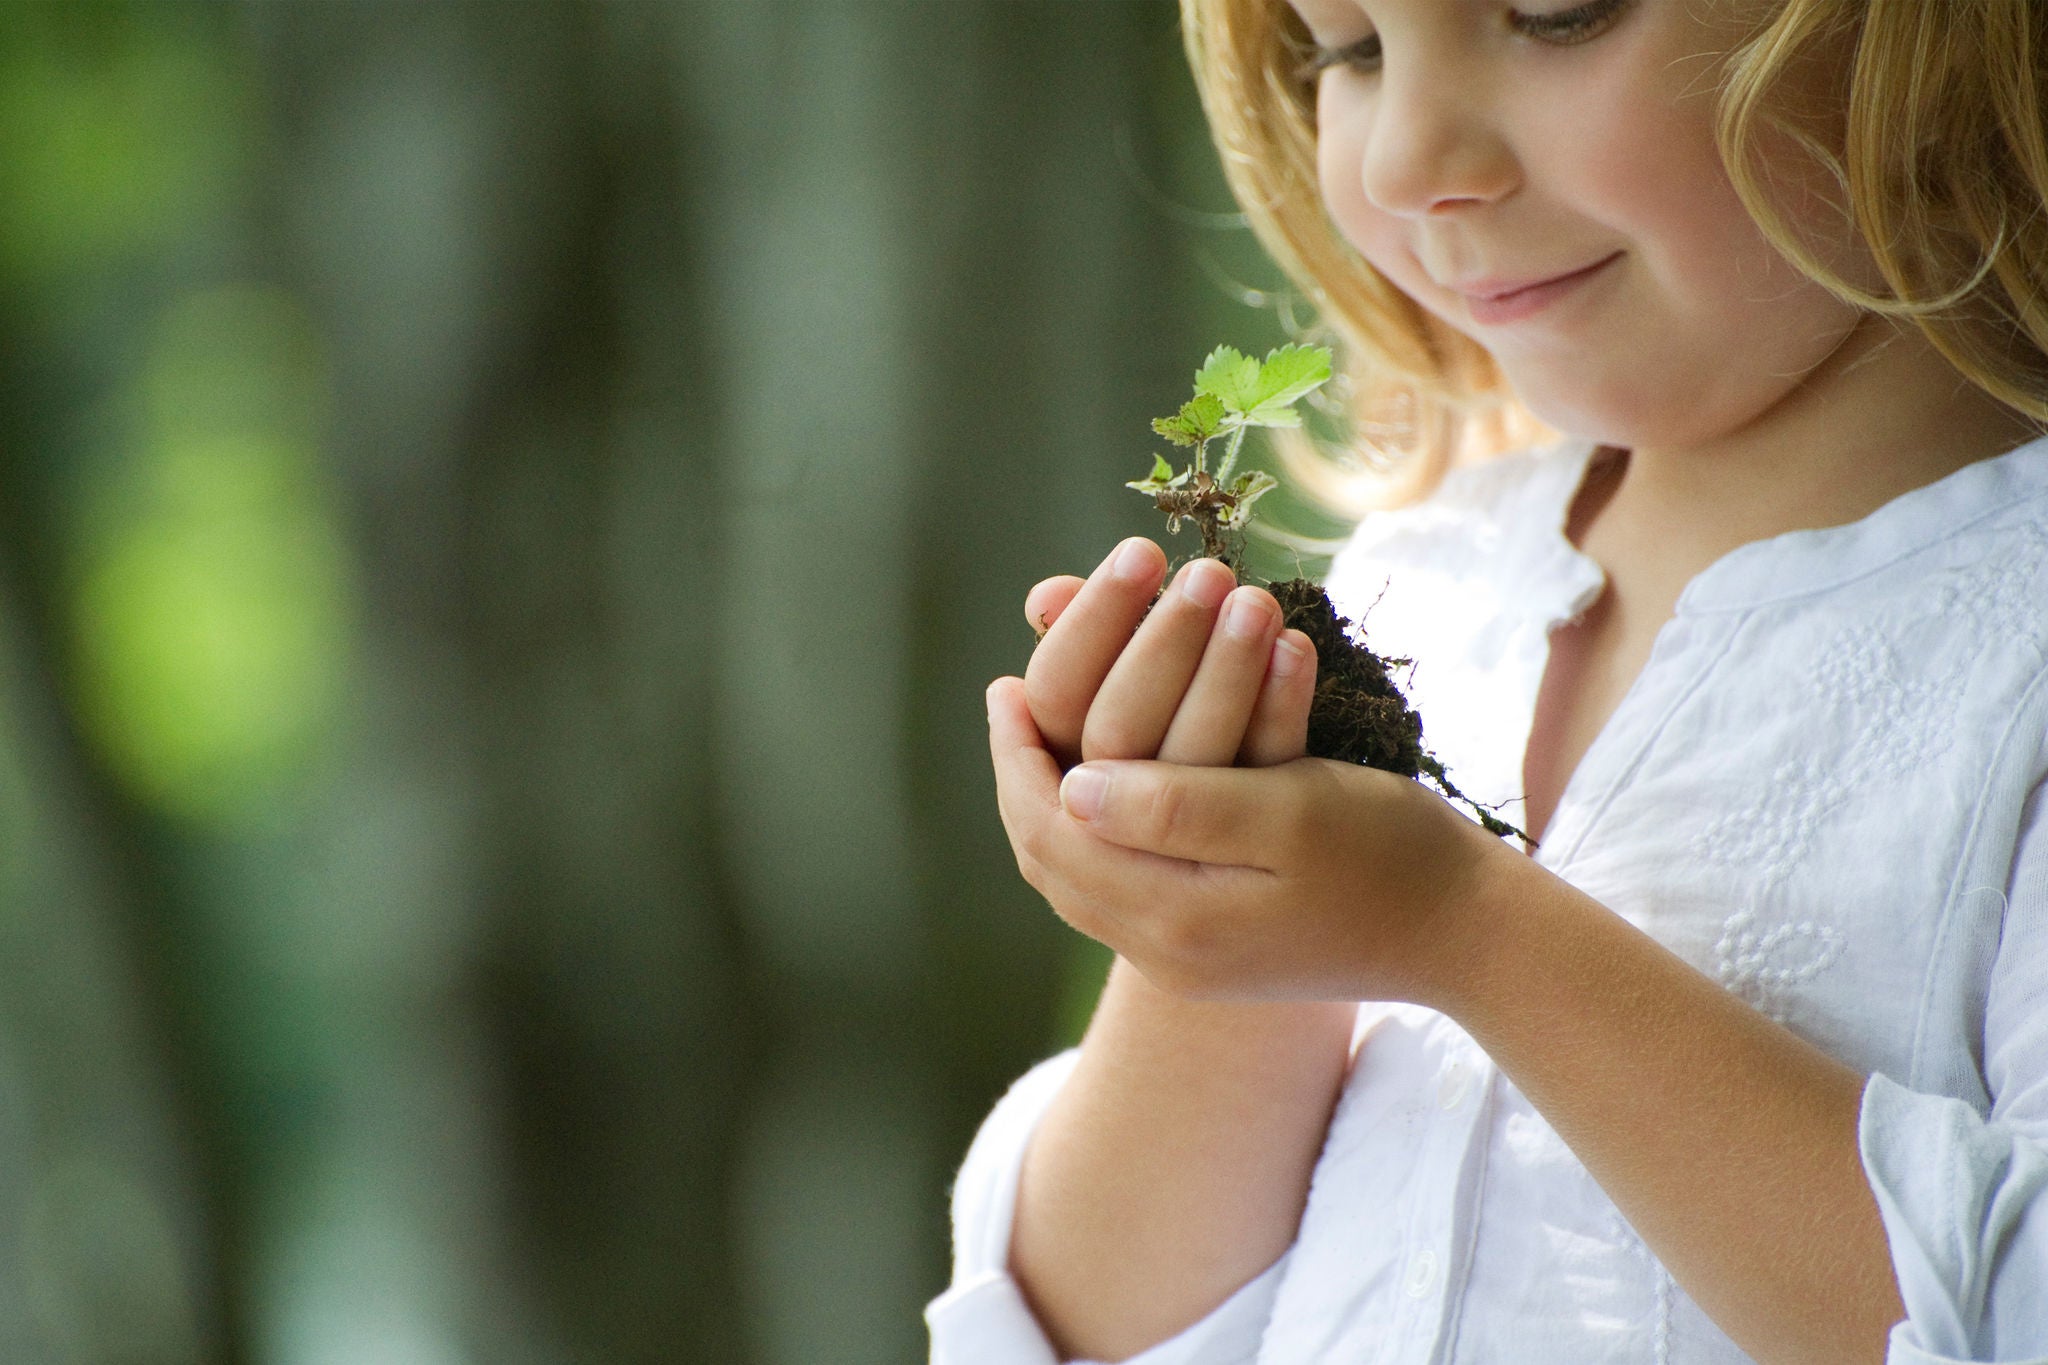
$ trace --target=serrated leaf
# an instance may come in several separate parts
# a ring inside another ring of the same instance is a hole
[[[1155,420],[1154,427],[1158,433],[1183,445],[1194,445],[1215,435],[1226,415],[1223,403],[1211,394],[1197,394],[1172,418]]]
[[[1197,395],[1206,395],[1218,401],[1226,411],[1242,412],[1255,404],[1260,368],[1259,362],[1228,346],[1219,346],[1211,353],[1195,376],[1194,385]]]
[[[1289,345],[1273,351],[1261,365],[1254,385],[1244,406],[1244,424],[1271,427],[1300,427],[1302,418],[1292,409],[1294,404],[1330,380],[1332,357],[1328,347]]]
[[[1257,384],[1256,403],[1295,402],[1330,379],[1332,372],[1332,353],[1328,347],[1291,344],[1272,351],[1260,366]]]
[[[1244,414],[1243,424],[1248,427],[1256,427],[1273,429],[1282,428],[1294,429],[1302,426],[1302,416],[1290,405],[1262,405]]]

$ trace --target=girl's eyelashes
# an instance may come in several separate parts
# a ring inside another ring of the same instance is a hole
[[[1594,0],[1559,13],[1543,15],[1517,15],[1513,21],[1519,30],[1548,42],[1567,45],[1585,41],[1605,30],[1633,0]]]
[[[1380,57],[1378,35],[1370,35],[1353,43],[1336,48],[1314,45],[1310,55],[1295,68],[1294,77],[1298,83],[1313,85],[1325,71],[1337,67],[1353,67],[1364,71],[1376,67]]]
[[[1519,32],[1550,44],[1568,46],[1590,40],[1606,30],[1634,0],[1592,0],[1569,9],[1551,14],[1512,13],[1510,23]],[[1376,70],[1381,57],[1379,37],[1375,34],[1339,47],[1314,46],[1312,53],[1295,71],[1298,79],[1311,84],[1325,71],[1338,66],[1364,72]]]

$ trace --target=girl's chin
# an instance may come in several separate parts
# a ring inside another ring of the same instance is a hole
[[[1571,357],[1545,358],[1531,364],[1528,357],[1506,357],[1501,365],[1502,377],[1521,407],[1540,421],[1566,435],[1626,448],[1652,435],[1648,429],[1666,425],[1673,414],[1645,410],[1644,393],[1633,375],[1616,376],[1618,382],[1588,385],[1587,359],[1582,353]]]

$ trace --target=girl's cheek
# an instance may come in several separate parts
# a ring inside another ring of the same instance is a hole
[[[1318,186],[1326,211],[1348,238],[1351,232],[1348,221],[1353,209],[1347,199],[1343,170],[1346,138],[1328,113],[1328,100],[1319,100],[1316,153],[1317,159]]]
[[[1386,258],[1391,238],[1391,220],[1372,206],[1364,194],[1362,172],[1363,142],[1356,132],[1331,130],[1318,141],[1319,184],[1326,212],[1345,239],[1371,263],[1386,273]]]

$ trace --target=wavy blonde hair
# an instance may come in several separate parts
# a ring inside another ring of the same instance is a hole
[[[2026,0],[1771,0],[1721,61],[1716,126],[1718,149],[1732,184],[1761,231],[1792,266],[1845,302],[1913,325],[1973,384],[2037,422],[2048,423],[2048,135],[2041,94],[2048,81],[2048,19]],[[1186,49],[1227,180],[1262,245],[1317,312],[1319,329],[1343,351],[1357,456],[1331,456],[1300,440],[1276,445],[1283,462],[1304,491],[1347,513],[1426,495],[1452,464],[1526,446],[1558,435],[1519,404],[1486,350],[1421,308],[1364,261],[1329,222],[1318,191],[1313,83],[1299,73],[1313,42],[1285,0],[1180,0]],[[1834,208],[1856,231],[1883,283],[1879,289],[1841,274],[1798,235],[1772,198],[1770,159],[1789,147],[1803,154],[1841,194]],[[1798,108],[1795,94],[1815,62],[1830,74],[1836,97],[1821,108]]]

